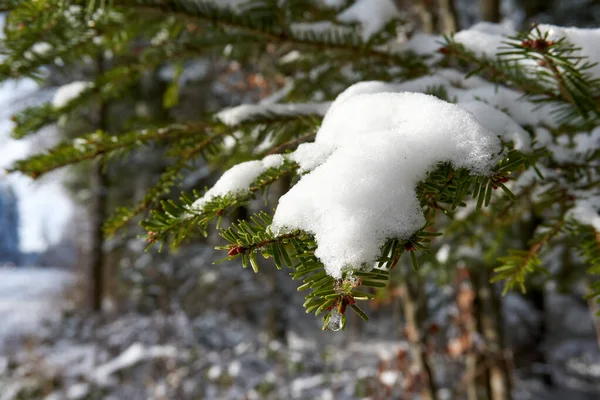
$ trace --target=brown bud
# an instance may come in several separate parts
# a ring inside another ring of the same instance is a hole
[[[243,252],[244,251],[244,247],[240,246],[235,246],[231,247],[228,253],[228,256],[234,256],[239,254]]]

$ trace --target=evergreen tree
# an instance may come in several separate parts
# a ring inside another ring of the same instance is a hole
[[[162,100],[165,110],[177,106],[181,90],[181,78],[190,62],[201,56],[218,54],[261,71],[248,83],[264,91],[262,101],[184,120],[172,114],[129,131],[101,129],[61,143],[52,150],[15,163],[12,170],[38,177],[57,168],[94,159],[111,164],[140,146],[163,145],[168,167],[140,203],[116,211],[104,224],[104,232],[111,236],[141,215],[149,244],[175,248],[219,228],[225,260],[236,260],[258,272],[258,255],[267,259],[299,281],[299,290],[307,290],[305,310],[322,317],[323,329],[343,330],[350,310],[367,321],[361,301],[385,298],[397,286],[417,374],[415,380],[425,398],[436,398],[435,371],[425,345],[430,337],[426,281],[460,282],[457,296],[476,296],[461,307],[460,336],[448,346],[459,356],[476,346],[477,330],[485,342],[489,399],[509,398],[511,383],[504,351],[498,293],[493,282],[503,282],[505,291],[533,289],[550,278],[561,284],[572,278],[588,283],[591,302],[600,295],[600,269],[598,155],[600,140],[600,71],[592,48],[597,32],[540,25],[521,33],[507,31],[507,27],[483,24],[445,37],[415,33],[403,39],[403,14],[388,0],[345,2],[253,0],[220,2],[199,0],[86,2],[46,0],[4,2],[8,12],[0,79],[43,78],[44,68],[93,63],[100,54],[120,61],[101,71],[93,82],[78,87],[57,103],[28,109],[15,116],[14,137],[23,137],[63,118],[70,118],[88,104],[111,104],[149,72],[168,63],[175,72]],[[201,161],[216,169],[228,169],[211,189],[184,192],[178,200],[170,195],[187,170],[196,168]],[[267,208],[227,225],[225,218],[264,194]],[[280,181],[285,193],[277,202],[267,195],[271,187]],[[469,385],[470,396],[477,396],[477,388]],[[270,93],[283,79],[283,89]]]

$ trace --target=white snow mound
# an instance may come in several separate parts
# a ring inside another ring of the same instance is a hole
[[[324,263],[327,273],[336,278],[341,278],[343,270],[361,268],[372,265],[380,255],[380,249],[388,238],[407,239],[424,226],[425,220],[415,192],[416,185],[441,162],[448,162],[457,168],[467,168],[477,174],[488,174],[497,161],[502,146],[496,135],[482,126],[470,112],[424,93],[391,93],[358,94],[353,96],[342,95],[333,104],[326,115],[312,147],[323,159],[320,163],[310,160],[309,164],[319,164],[280,199],[271,228],[274,233],[280,234],[298,229],[314,234],[318,247],[315,254]],[[309,158],[306,148],[301,150]],[[298,160],[300,154],[294,154],[294,159]]]

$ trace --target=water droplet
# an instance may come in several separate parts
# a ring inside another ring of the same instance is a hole
[[[331,313],[327,328],[332,331],[337,331],[341,330],[342,326],[342,314],[338,312],[338,311],[334,309]]]

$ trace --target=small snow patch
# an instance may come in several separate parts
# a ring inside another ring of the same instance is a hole
[[[382,30],[385,25],[390,21],[401,16],[400,12],[392,1],[388,0],[358,0],[348,8],[338,15],[338,20],[344,22],[359,22],[362,27],[362,37],[366,42],[375,34]]]
[[[58,88],[53,97],[52,101],[52,105],[56,108],[61,108],[65,106],[70,102],[78,97],[86,90],[93,87],[93,83],[89,82],[81,81],[75,81],[68,84],[62,86]]]
[[[258,116],[270,114],[285,115],[307,115],[311,114],[324,115],[328,108],[329,103],[283,104],[246,104],[226,109],[216,114],[216,117],[223,123],[229,126],[235,126]]]
[[[243,192],[247,191],[256,178],[270,168],[275,168],[280,166],[284,160],[281,155],[270,155],[259,161],[252,161],[244,162],[234,166],[224,173],[214,186],[206,192],[204,196],[198,199],[192,204],[191,208],[198,211],[202,209],[205,204],[216,197]]]

